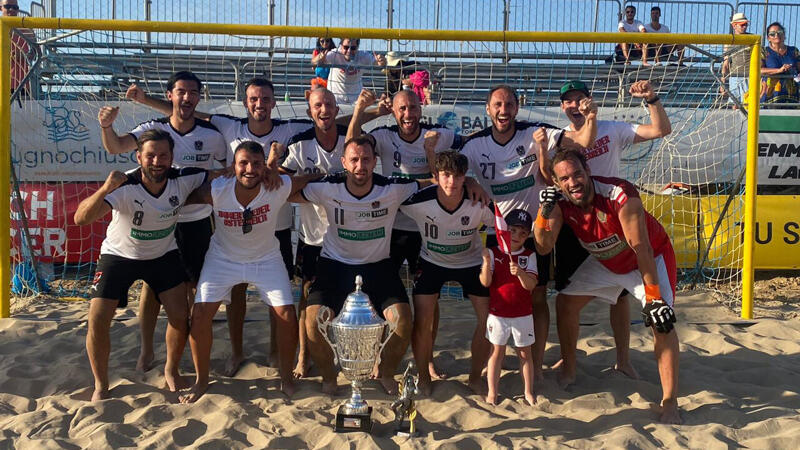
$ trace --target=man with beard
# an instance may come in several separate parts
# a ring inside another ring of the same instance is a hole
[[[165,376],[168,388],[173,392],[186,387],[186,383],[179,374],[179,365],[188,333],[188,305],[186,299],[185,275],[178,253],[174,232],[181,206],[189,195],[207,179],[207,171],[195,168],[176,169],[172,167],[174,143],[168,132],[157,130],[146,130],[138,137],[136,157],[141,166],[126,173],[113,170],[99,190],[81,202],[73,218],[78,226],[87,225],[112,212],[112,218],[102,245],[91,291],[93,296],[90,305],[86,346],[95,382],[92,401],[109,398],[108,362],[110,351],[110,327],[116,308],[126,306],[129,288],[135,280],[142,279],[153,289],[167,314],[168,322],[166,336],[167,354],[165,368]]]
[[[339,104],[351,104],[356,101],[363,87],[362,76],[363,66],[386,66],[386,61],[383,55],[363,51],[359,51],[360,39],[354,38],[342,38],[339,47],[333,50],[320,52],[312,60],[312,65],[332,65],[328,78],[328,83],[327,87],[334,95]]]
[[[332,309],[334,315],[339,313],[348,294],[352,291],[356,274],[363,277],[363,290],[369,297],[379,315],[397,324],[395,332],[384,349],[377,377],[388,394],[396,392],[397,386],[393,376],[408,346],[412,327],[412,318],[406,290],[397,272],[393,271],[389,253],[389,239],[392,227],[399,205],[418,189],[420,182],[408,178],[386,177],[373,173],[377,160],[372,141],[368,136],[359,136],[346,142],[341,162],[346,172],[329,175],[311,183],[289,200],[304,203],[309,202],[324,208],[328,221],[317,266],[316,277],[309,290],[305,321],[310,353],[323,378],[322,391],[333,396],[336,389],[336,376],[332,350],[323,338],[317,326],[317,314],[323,306]]]
[[[563,361],[562,376],[574,380],[576,375],[576,349],[579,332],[579,312],[593,298],[614,304],[624,288],[643,303],[642,313],[645,325],[653,329],[654,349],[663,391],[660,420],[665,423],[677,424],[681,422],[677,405],[677,390],[679,346],[674,324],[676,320],[672,306],[674,299],[677,274],[674,252],[669,238],[661,224],[645,210],[636,187],[621,178],[593,176],[582,151],[571,150],[557,153],[552,160],[551,173],[557,185],[541,191],[542,204],[536,221],[535,234],[537,243],[545,251],[551,250],[563,224],[567,224],[580,242],[590,253],[572,276],[569,285],[561,291],[557,307],[558,331]]]
[[[171,105],[170,116],[144,122],[125,135],[117,135],[112,126],[119,112],[119,107],[104,107],[99,111],[98,118],[102,131],[102,142],[107,151],[113,154],[126,153],[136,148],[137,139],[146,131],[155,129],[168,132],[175,143],[173,163],[175,168],[194,167],[210,170],[215,162],[224,164],[227,152],[224,137],[215,126],[195,119],[195,109],[199,101],[202,83],[192,72],[182,71],[172,75],[167,83],[166,96]],[[212,232],[211,209],[210,205],[191,205],[181,209],[175,234],[181,259],[186,270],[186,278],[190,285],[189,292],[197,281]],[[153,336],[160,307],[150,286],[145,284],[140,295],[140,307],[139,312],[141,340],[141,350],[137,365],[137,370],[148,371],[153,361]]]
[[[540,172],[539,162],[547,152],[551,152],[556,148],[584,148],[594,141],[596,134],[596,107],[589,97],[581,103],[579,110],[586,118],[586,126],[577,131],[562,130],[544,123],[517,121],[516,117],[519,111],[519,104],[515,90],[508,85],[500,85],[493,88],[487,96],[486,110],[492,122],[492,126],[470,136],[461,151],[469,160],[471,169],[480,183],[493,199],[504,217],[514,208],[533,212],[539,207],[538,192],[546,186],[544,178]],[[550,259],[537,250],[538,284],[532,294],[535,337],[533,355],[535,378],[542,379],[542,362],[549,326],[549,310],[546,300],[546,284],[549,279]],[[530,238],[526,243],[527,248],[534,249],[534,241]],[[494,235],[487,239],[487,247],[493,246]]]
[[[282,263],[278,240],[275,236],[276,216],[290,194],[304,187],[308,177],[293,178],[283,175],[281,187],[271,192],[262,186],[262,178],[266,167],[263,147],[255,141],[243,141],[234,151],[235,178],[219,178],[202,186],[191,195],[186,203],[204,203],[213,205],[215,216],[215,229],[201,274],[192,314],[190,340],[196,373],[196,381],[191,391],[179,398],[182,403],[194,403],[206,392],[209,380],[209,364],[212,339],[212,321],[221,303],[229,304],[233,286],[250,283],[256,286],[264,302],[270,309],[273,320],[272,325],[277,331],[277,342],[272,345],[278,348],[281,389],[288,397],[295,391],[291,370],[297,343],[297,322],[289,278],[285,272],[274,268]]]

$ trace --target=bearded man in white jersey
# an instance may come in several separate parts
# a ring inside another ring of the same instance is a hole
[[[486,110],[492,122],[492,126],[470,136],[465,143],[461,151],[469,160],[471,169],[480,183],[492,198],[503,216],[516,208],[535,212],[539,204],[538,191],[546,185],[538,163],[547,152],[557,148],[583,148],[594,142],[596,135],[596,107],[590,98],[580,104],[580,112],[585,115],[587,126],[578,131],[566,131],[544,123],[520,121],[515,120],[520,108],[516,91],[508,85],[500,85],[493,88],[487,96]],[[549,278],[550,257],[537,253],[537,266],[539,270],[538,284],[532,294],[535,337],[533,348],[534,372],[537,379],[542,379],[542,363],[549,326],[549,310],[546,300],[546,284]],[[527,248],[534,249],[533,238],[526,242]],[[487,246],[493,246],[494,236],[487,238]]]
[[[620,166],[622,151],[630,145],[664,137],[671,133],[671,124],[666,112],[655,90],[649,81],[644,80],[633,83],[629,89],[631,96],[643,99],[650,113],[650,124],[636,124],[619,121],[597,120],[597,137],[592,145],[581,149],[591,173],[596,176],[613,177],[621,177]],[[560,292],[569,285],[569,279],[589,254],[579,242],[570,227],[562,227],[555,245],[555,266],[554,271],[555,289]],[[627,291],[623,291],[616,303],[610,306],[610,321],[614,336],[617,350],[615,369],[633,378],[638,378],[638,374],[630,362],[629,352],[630,314]],[[579,104],[592,96],[584,82],[577,80],[566,82],[560,89],[561,108],[570,122],[567,130],[579,131],[585,127],[587,122],[579,110]],[[539,162],[550,185],[554,182],[550,177],[550,154],[545,154]],[[560,379],[562,385],[568,385],[574,381],[574,377],[568,376]],[[556,303],[568,301],[559,295]]]
[[[102,107],[97,115],[102,131],[103,147],[112,154],[126,153],[137,148],[137,140],[145,131],[155,129],[169,133],[175,143],[173,165],[178,168],[195,167],[211,170],[216,162],[223,166],[226,159],[226,144],[223,136],[215,126],[195,119],[195,109],[199,101],[203,83],[196,75],[187,71],[180,71],[172,75],[168,81],[166,95],[168,101],[164,101],[164,113],[169,116],[141,123],[127,134],[119,135],[114,131],[113,124],[118,115],[119,107]],[[187,273],[188,289],[193,288],[199,276],[212,231],[210,206],[205,205],[195,205],[181,209],[175,234],[180,255]],[[153,337],[160,307],[152,290],[146,283],[141,291],[139,310],[141,347],[137,365],[138,370],[145,371],[150,369],[153,359]]]
[[[269,192],[261,183],[266,165],[263,147],[255,141],[243,141],[235,151],[235,178],[219,178],[198,188],[186,202],[213,204],[215,215],[215,229],[201,274],[193,309],[190,342],[197,377],[192,390],[179,398],[182,403],[196,402],[208,389],[210,352],[213,337],[212,321],[221,303],[229,304],[232,287],[241,284],[254,284],[258,289],[262,300],[270,309],[278,341],[271,345],[278,349],[281,390],[290,397],[295,389],[291,372],[297,341],[297,322],[289,278],[286,272],[275,268],[281,264],[279,244],[274,234],[279,212],[289,195],[305,186],[308,177],[291,178],[283,174],[281,187]]]
[[[116,308],[126,306],[129,288],[135,280],[142,279],[153,289],[166,312],[168,321],[166,336],[167,355],[164,372],[168,388],[173,392],[188,386],[179,373],[179,365],[188,333],[188,306],[186,299],[185,272],[179,256],[174,234],[180,208],[188,196],[208,178],[207,171],[194,168],[177,169],[172,168],[174,142],[167,132],[160,130],[149,130],[142,133],[137,140],[138,149],[136,155],[140,167],[126,173],[113,171],[98,190],[79,204],[74,216],[75,223],[80,226],[89,224],[112,212],[112,219],[103,242],[91,289],[92,297],[89,310],[86,346],[95,382],[92,401],[109,398],[108,362],[110,351],[110,327]]]

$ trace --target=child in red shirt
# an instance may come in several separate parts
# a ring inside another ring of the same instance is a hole
[[[524,384],[524,393],[526,401],[532,406],[536,402],[533,390],[533,364],[531,346],[535,342],[533,325],[531,291],[537,285],[538,277],[535,252],[524,248],[524,242],[530,235],[534,219],[526,211],[518,209],[510,212],[505,218],[511,237],[511,255],[504,253],[497,247],[483,250],[483,262],[480,275],[480,282],[490,289],[489,315],[487,321],[487,339],[494,345],[487,368],[488,387],[487,402],[496,405],[501,366],[509,336],[514,338],[514,348],[520,359]]]

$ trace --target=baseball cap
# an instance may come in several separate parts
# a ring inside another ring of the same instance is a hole
[[[731,21],[731,23],[742,22],[749,22],[749,20],[744,13],[736,13],[732,16]]]
[[[505,217],[505,219],[507,226],[519,226],[524,228],[527,230],[531,230],[533,226],[533,219],[531,215],[526,211],[521,209],[514,209],[508,213]]]
[[[590,93],[585,83],[579,80],[573,80],[564,84],[560,89],[560,99],[563,100],[568,92],[575,90],[582,92],[587,96],[590,96]]]

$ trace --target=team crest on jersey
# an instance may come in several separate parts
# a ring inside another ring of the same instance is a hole
[[[203,149],[203,142],[199,140],[198,140],[194,142],[194,147],[196,151],[202,151]]]
[[[179,206],[180,203],[178,197],[174,195],[169,198],[169,202],[171,206],[175,207]]]
[[[606,223],[607,219],[607,218],[606,214],[602,211],[598,210],[596,215],[597,215],[598,220],[602,223]]]
[[[522,145],[518,145],[515,150],[518,155],[520,156],[524,156],[526,152],[525,151],[524,147]]]
[[[528,256],[519,256],[518,259],[518,265],[522,267],[527,267],[528,263]]]
[[[371,203],[371,207],[374,209],[376,209],[380,207],[380,203],[379,201],[375,201]]]
[[[463,225],[467,225],[469,224],[470,220],[469,216],[462,216],[461,219],[461,224]]]

